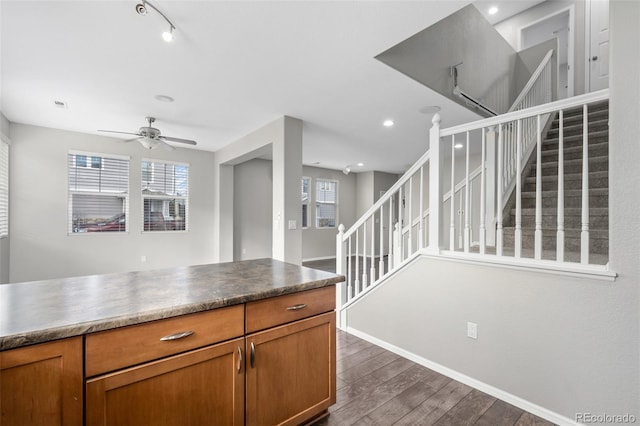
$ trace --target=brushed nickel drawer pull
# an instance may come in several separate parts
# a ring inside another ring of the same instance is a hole
[[[241,370],[242,360],[242,352],[240,346],[237,347],[238,353],[238,358],[237,371],[239,374]]]
[[[183,331],[185,332],[181,332],[165,336],[159,339],[162,341],[171,341],[181,339],[189,336],[195,333],[193,332],[195,331]]]
[[[307,305],[303,303],[302,304],[298,304],[291,306],[287,307],[286,309],[290,311],[294,311],[303,309],[307,307]]]
[[[250,347],[250,364],[252,368],[254,368],[255,360],[255,346],[253,342],[251,342]]]

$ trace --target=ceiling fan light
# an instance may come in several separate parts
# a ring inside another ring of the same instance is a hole
[[[173,32],[174,27],[171,27],[169,31],[166,31],[162,33],[162,37],[164,41],[169,42],[173,41],[174,37]]]
[[[159,144],[157,140],[147,137],[142,137],[144,138],[139,139],[140,142],[143,147],[150,150],[158,148]]]

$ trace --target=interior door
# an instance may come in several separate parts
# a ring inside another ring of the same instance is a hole
[[[588,60],[589,74],[589,87],[590,91],[595,91],[607,88],[609,87],[609,0],[592,0],[589,2],[590,36],[590,47]]]

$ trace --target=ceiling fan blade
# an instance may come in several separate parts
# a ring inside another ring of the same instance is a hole
[[[124,132],[108,130],[98,130],[96,131],[102,132],[117,133],[122,134],[126,134],[131,135],[142,136],[138,133]]]
[[[181,143],[192,145],[197,145],[196,141],[178,138],[161,135],[161,136],[158,137],[167,141]]]
[[[164,150],[172,151],[176,150],[176,148],[168,144],[164,141],[160,139],[156,139],[156,140],[162,148],[166,149]]]

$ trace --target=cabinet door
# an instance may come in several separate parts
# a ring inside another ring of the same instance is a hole
[[[244,421],[244,362],[241,351],[245,340],[241,338],[222,344],[207,347],[95,378],[87,381],[87,399],[86,416],[88,425],[140,426],[211,425],[242,425]]]
[[[83,380],[82,375],[82,337],[68,339],[0,352],[0,424],[16,426],[61,425],[82,425],[82,415]]]
[[[335,313],[331,312],[247,336],[246,405],[247,425],[292,425],[299,424],[321,413],[335,402],[336,395],[335,376]]]

